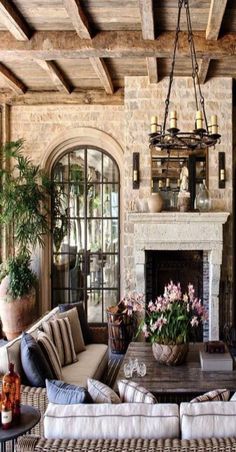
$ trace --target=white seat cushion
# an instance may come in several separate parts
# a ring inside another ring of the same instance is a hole
[[[82,386],[87,387],[87,379],[90,378],[100,379],[101,376],[108,362],[108,346],[103,344],[86,344],[86,350],[82,352],[77,355],[78,361],[75,363],[66,366],[62,368],[62,380],[69,383]]]
[[[236,403],[234,402],[210,401],[212,402],[192,403],[181,403],[180,408],[180,418],[182,439],[184,439],[215,438],[235,436],[236,432]]]
[[[50,403],[49,404],[44,417],[44,434],[47,439],[126,439],[135,438],[154,439],[175,438],[179,437],[179,414],[178,405],[174,404],[145,404],[141,403],[105,404],[96,404],[58,405]]]

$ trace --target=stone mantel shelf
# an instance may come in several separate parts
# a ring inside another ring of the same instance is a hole
[[[141,212],[128,212],[128,219],[136,223],[195,223],[208,223],[206,222],[225,224],[230,214],[229,212],[215,212],[161,212],[157,213]]]

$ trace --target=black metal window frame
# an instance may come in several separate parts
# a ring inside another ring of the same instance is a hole
[[[85,240],[84,247],[84,253],[78,257],[83,257],[83,266],[85,278],[84,295],[83,300],[87,314],[87,303],[88,299],[87,294],[91,289],[87,283],[87,277],[89,269],[89,255],[98,255],[103,261],[105,256],[117,256],[118,262],[117,279],[117,283],[116,287],[103,286],[103,271],[102,274],[102,285],[97,287],[93,285],[92,290],[100,290],[102,294],[102,322],[90,322],[94,325],[101,325],[106,323],[104,312],[104,291],[113,291],[117,293],[116,301],[118,302],[120,298],[120,172],[118,164],[112,155],[100,147],[88,145],[79,145],[68,149],[60,155],[60,157],[55,161],[51,171],[51,176],[53,181],[55,168],[58,163],[63,157],[68,156],[68,175],[70,175],[70,154],[79,150],[84,150],[84,177],[83,184],[85,192],[84,199],[85,197],[84,216],[79,218],[84,221]],[[95,185],[102,186],[101,194],[102,198],[102,216],[88,216],[87,207],[88,185],[88,150],[95,150],[101,152],[102,160],[101,181],[97,182],[93,180],[92,184]],[[102,252],[94,252],[88,253],[87,246],[87,233],[88,221],[91,220],[101,220],[102,226],[102,231],[101,235],[102,241]],[[117,220],[118,224],[118,246],[116,252],[103,252],[104,247],[103,220]],[[118,186],[118,217],[108,216],[103,216],[104,194],[103,185],[112,185],[114,184]],[[117,181],[105,181],[103,176],[104,172],[104,160],[103,156],[107,156],[115,164],[117,171]],[[52,267],[53,269],[53,257],[58,254],[63,255],[71,255],[67,252],[63,253],[57,253],[53,251],[53,235],[52,233],[51,248],[51,303],[53,308],[58,305],[53,303],[53,293],[55,290],[68,291],[69,297],[68,303],[73,303],[70,299],[71,287],[63,287],[59,289],[53,286]],[[69,176],[67,181],[60,182],[55,185],[67,186],[67,194],[72,183]],[[70,221],[76,218],[69,215],[66,219]],[[51,215],[53,215],[53,197],[52,199],[51,206],[52,204]],[[70,227],[68,234],[70,238]]]

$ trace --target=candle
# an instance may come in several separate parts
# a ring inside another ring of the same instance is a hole
[[[151,119],[151,133],[156,133],[157,131],[157,116],[152,116]]]
[[[163,180],[159,180],[158,184],[158,188],[161,189],[162,189],[163,186],[162,181]]]
[[[218,128],[217,119],[217,115],[212,115],[211,118],[211,133],[214,134],[218,134]]]
[[[177,179],[177,188],[181,187],[180,186],[180,179]]]
[[[196,114],[196,129],[202,129],[203,127],[203,118],[202,111],[197,111]]]
[[[139,171],[135,170],[133,172],[133,181],[136,182],[137,182],[138,178],[138,172]]]
[[[169,188],[170,186],[170,179],[168,178],[166,178],[166,188]]]
[[[171,111],[170,114],[170,126],[171,130],[173,128],[177,128],[177,115],[176,111]]]
[[[226,170],[222,169],[220,171],[220,180],[223,181],[225,180],[225,171]]]

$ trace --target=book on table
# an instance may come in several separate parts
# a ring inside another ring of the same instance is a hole
[[[232,371],[233,369],[233,359],[230,353],[227,351],[224,353],[209,353],[202,350],[198,353],[200,353],[200,357],[201,369],[204,371]]]

